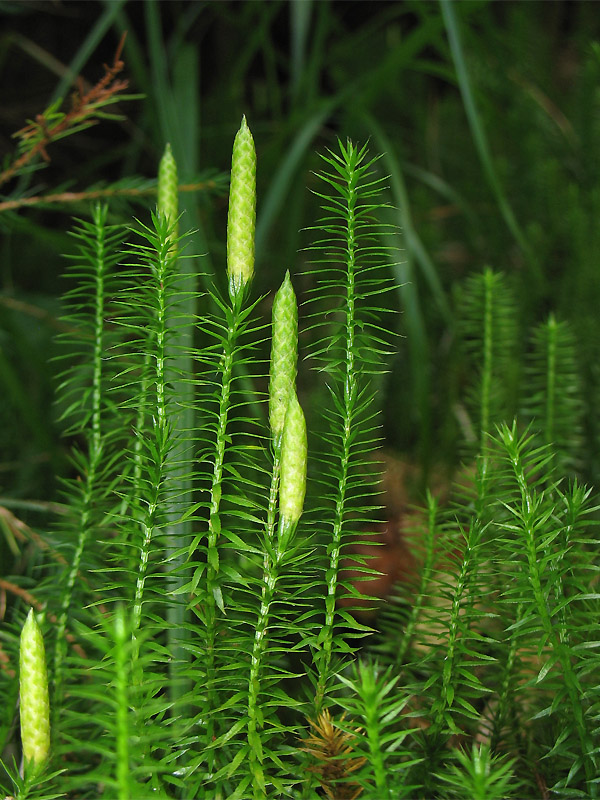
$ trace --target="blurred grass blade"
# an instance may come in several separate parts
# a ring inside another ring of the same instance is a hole
[[[538,264],[509,204],[495,170],[486,135],[474,99],[469,75],[464,56],[454,4],[448,0],[440,0],[442,13],[448,36],[452,56],[465,111],[478,154],[486,177],[497,201],[499,209],[509,229],[530,263],[539,286],[543,286],[544,280]]]
[[[321,126],[335,108],[342,100],[341,96],[337,96],[314,113],[305,123],[288,149],[287,153],[278,170],[273,176],[264,200],[260,205],[257,220],[255,239],[256,249],[258,259],[266,242],[270,228],[286,203],[286,197],[299,165]]]
[[[368,115],[367,122],[377,144],[377,150],[383,153],[383,162],[390,177],[394,204],[399,211],[403,238],[405,242],[409,258],[409,262],[418,264],[429,287],[443,319],[449,324],[452,320],[452,313],[445,292],[438,275],[436,267],[429,255],[418,234],[413,223],[408,195],[399,158],[394,154],[394,146],[375,119]],[[417,291],[413,283],[411,291]]]
[[[292,97],[297,99],[305,68],[308,36],[313,6],[313,0],[304,0],[304,2],[291,3],[290,10],[291,66],[290,64]]]

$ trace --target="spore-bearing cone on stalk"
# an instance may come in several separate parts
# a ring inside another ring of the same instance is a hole
[[[48,683],[44,644],[42,634],[34,615],[31,608],[22,630],[20,642],[20,715],[21,735],[24,758],[26,763],[38,768],[47,760],[50,747],[50,732]]]
[[[233,146],[227,233],[227,268],[229,279],[229,292],[232,300],[237,297],[251,279],[254,271],[254,251],[256,208],[256,155],[253,138],[244,116]]]
[[[288,403],[295,384],[297,357],[298,327],[298,315],[296,298],[288,270],[285,278],[274,299],[272,314],[272,343],[270,369],[269,402],[269,415],[271,431],[276,447],[280,446]]]

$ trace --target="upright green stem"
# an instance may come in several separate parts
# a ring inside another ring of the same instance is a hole
[[[207,551],[205,610],[206,646],[207,742],[211,745],[215,738],[215,724],[214,711],[218,707],[216,683],[216,648],[218,627],[217,608],[224,614],[225,606],[220,583],[218,541],[221,531],[220,509],[222,493],[223,466],[227,441],[227,424],[231,403],[230,398],[237,341],[240,327],[245,316],[243,309],[248,287],[253,276],[256,209],[256,155],[253,138],[244,116],[233,143],[227,228],[227,269],[230,306],[223,306],[227,326],[219,368],[221,378],[215,448],[215,457],[210,492]],[[211,770],[215,756],[214,749],[209,749]]]
[[[457,644],[464,627],[460,619],[461,613],[464,609],[464,604],[470,600],[470,588],[475,552],[479,542],[481,530],[479,520],[474,518],[466,534],[467,538],[464,549],[460,571],[454,588],[446,644],[446,653],[443,664],[441,693],[437,702],[435,730],[442,729],[448,720],[453,732],[458,734],[458,730],[446,713],[453,705],[456,688],[461,676],[456,664],[456,658]]]
[[[510,631],[508,651],[503,667],[498,696],[498,707],[491,739],[491,749],[494,751],[503,734],[503,728],[508,718],[509,714],[514,708],[515,666],[517,661],[519,646],[518,638],[519,625],[523,617],[524,605],[521,601],[517,606],[515,616],[515,623],[511,626],[512,630]],[[520,726],[516,724],[511,732],[514,735],[519,736]]]
[[[345,316],[345,356],[342,407],[343,427],[341,433],[341,454],[339,466],[339,486],[336,499],[333,523],[330,556],[325,603],[325,618],[322,655],[319,660],[319,674],[315,699],[315,712],[317,716],[321,711],[330,673],[341,544],[346,511],[346,499],[352,436],[352,412],[356,403],[358,387],[355,370],[355,276],[357,243],[355,210],[357,174],[351,170],[346,183],[347,193],[347,204],[346,213],[347,227],[345,232],[347,244],[346,259]]]
[[[267,644],[267,629],[279,574],[280,556],[276,549],[275,532],[276,514],[281,462],[279,448],[274,455],[274,459],[267,513],[266,536],[262,583],[261,602],[255,629],[248,686],[248,704],[247,708],[248,720],[247,730],[250,749],[250,766],[252,774],[255,798],[266,798],[266,787],[263,768],[263,753],[260,734],[261,725],[259,699],[261,688],[261,674],[264,656]]]
[[[157,242],[156,263],[156,273],[153,277],[153,289],[155,296],[154,340],[152,353],[154,392],[154,405],[152,410],[153,426],[152,434],[154,441],[151,449],[152,475],[147,483],[150,487],[149,495],[141,506],[142,510],[141,525],[142,537],[137,566],[138,571],[133,603],[131,628],[134,645],[132,660],[136,661],[139,655],[139,646],[137,635],[141,622],[148,567],[166,473],[168,455],[171,445],[171,438],[166,405],[166,382],[167,296],[168,275],[173,255],[169,253],[169,237],[158,234]],[[136,672],[136,679],[140,679],[140,673]]]
[[[188,466],[189,431],[193,428],[193,416],[190,410],[193,405],[193,388],[191,382],[182,377],[193,373],[192,351],[193,347],[196,279],[177,258],[179,205],[177,164],[168,142],[159,165],[157,209],[166,219],[172,230],[171,237],[173,242],[171,250],[177,275],[178,301],[171,309],[167,323],[170,329],[169,361],[168,380],[174,395],[181,399],[181,409],[173,421],[173,434],[177,443],[170,452],[169,473],[177,493],[179,508],[172,502],[165,510],[165,518],[170,521],[166,531],[166,557],[170,565],[169,584],[171,600],[167,607],[167,637],[170,656],[169,669],[169,691],[173,702],[183,696],[190,687],[186,681],[181,680],[181,666],[190,660],[190,650],[182,645],[183,641],[190,638],[185,605],[180,599],[180,593],[185,581],[183,572],[184,556],[180,555],[184,551],[191,528],[190,523],[178,521],[180,504],[190,505],[194,502]]]
[[[261,691],[261,674],[268,638],[267,631],[281,563],[302,511],[306,481],[306,429],[303,415],[295,394],[295,379],[297,366],[298,330],[297,302],[288,270],[274,300],[272,314],[272,332],[269,391],[269,418],[273,450],[273,464],[266,521],[261,600],[255,632],[249,679],[248,704],[248,741],[255,798],[265,798],[266,787],[263,766],[263,752],[260,733],[263,725],[259,699]],[[275,535],[277,499],[282,478],[280,501],[280,535]]]
[[[56,723],[61,706],[62,684],[62,666],[66,651],[66,629],[74,588],[80,569],[83,554],[89,538],[92,526],[91,522],[97,485],[97,476],[103,451],[102,416],[101,410],[103,393],[102,384],[104,348],[105,285],[106,269],[106,227],[107,207],[97,204],[93,210],[93,222],[95,234],[95,246],[93,255],[95,267],[94,324],[94,340],[92,357],[91,432],[88,442],[88,468],[84,478],[84,484],[80,515],[77,525],[79,532],[77,542],[69,570],[58,616],[53,668],[54,680],[54,695],[53,712]]]
[[[206,661],[207,721],[207,742],[211,743],[214,739],[216,727],[213,712],[218,705],[218,693],[216,687],[216,645],[219,628],[217,608],[224,614],[225,608],[220,582],[218,541],[221,531],[220,511],[222,492],[223,468],[227,442],[227,431],[236,347],[241,319],[241,295],[237,295],[239,299],[226,309],[227,334],[223,346],[220,364],[221,379],[215,445],[215,456],[211,482],[208,526],[205,609]],[[212,760],[215,752],[209,751]]]
[[[437,521],[437,501],[429,491],[427,495],[428,515],[427,533],[425,535],[425,557],[421,573],[420,584],[414,600],[408,620],[401,636],[395,661],[398,666],[402,666],[416,628],[425,598],[429,592],[429,588],[433,572],[435,553],[435,541]]]

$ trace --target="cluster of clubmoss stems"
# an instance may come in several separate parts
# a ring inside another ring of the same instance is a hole
[[[548,605],[542,583],[538,544],[536,535],[539,522],[539,503],[533,495],[527,480],[522,460],[521,448],[517,437],[516,430],[513,426],[513,430],[505,429],[504,440],[515,477],[520,489],[521,499],[521,525],[526,537],[529,579],[533,592],[538,612],[547,641],[551,642],[553,650],[560,662],[578,738],[580,742],[585,774],[591,798],[598,797],[598,785],[596,781],[598,772],[597,759],[593,742],[581,702],[584,693],[574,670],[572,660],[572,646],[568,640],[568,633],[563,626],[557,626],[549,612]]]

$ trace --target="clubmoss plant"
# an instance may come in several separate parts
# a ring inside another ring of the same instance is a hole
[[[474,274],[461,289],[461,298],[458,317],[462,342],[469,357],[468,365],[472,373],[468,387],[467,404],[471,417],[472,443],[470,452],[483,452],[488,444],[488,438],[497,423],[515,408],[515,398],[510,394],[514,387],[514,369],[518,362],[515,357],[517,341],[516,305],[505,275],[487,267],[483,272]]]
[[[314,717],[319,716],[339,665],[333,659],[349,651],[348,636],[337,637],[337,627],[354,627],[356,635],[360,636],[360,625],[338,605],[341,598],[349,596],[349,587],[339,581],[342,548],[357,534],[356,519],[367,525],[374,522],[377,501],[369,492],[374,480],[372,464],[364,457],[378,442],[378,411],[371,377],[379,373],[389,347],[377,322],[383,311],[375,302],[391,286],[383,270],[384,265],[389,266],[390,248],[381,239],[388,230],[383,229],[375,215],[381,208],[382,178],[374,175],[377,159],[368,159],[366,146],[360,149],[350,142],[339,144],[339,153],[330,152],[322,157],[326,167],[320,175],[326,190],[316,193],[322,198],[324,215],[316,229],[320,235],[311,249],[315,256],[311,272],[318,285],[309,319],[316,336],[309,354],[318,368],[328,372],[330,403],[323,413],[326,425],[316,456],[319,462],[319,485],[325,504],[320,511],[321,521],[328,533],[323,545],[327,553],[326,584],[322,628],[316,641],[315,660],[317,667]],[[330,325],[321,305],[325,299],[329,308],[337,311],[340,321]]]
[[[67,487],[70,503],[69,526],[61,531],[60,548],[67,548],[67,569],[60,577],[61,595],[54,649],[53,667],[54,723],[58,727],[62,696],[63,664],[67,647],[66,630],[74,595],[78,597],[78,583],[81,579],[82,564],[88,556],[87,548],[105,512],[106,482],[111,474],[111,438],[115,431],[107,419],[108,385],[113,374],[104,354],[115,342],[113,333],[106,330],[105,320],[111,312],[106,306],[115,289],[114,272],[124,234],[122,228],[107,224],[108,207],[98,204],[93,207],[91,222],[79,221],[72,234],[77,243],[77,254],[73,259],[69,274],[76,276],[77,284],[65,296],[66,320],[72,332],[63,336],[68,351],[80,353],[84,362],[75,368],[70,367],[61,376],[59,387],[64,419],[68,421],[68,432],[81,437],[83,444],[72,453],[77,477]]]
[[[582,462],[583,452],[583,422],[585,406],[583,399],[581,372],[575,339],[571,326],[565,321],[559,320],[551,313],[546,321],[536,326],[531,335],[531,345],[526,372],[531,389],[521,411],[523,421],[530,421],[539,433],[539,442],[552,446],[560,471],[573,473]]]
[[[513,772],[514,761],[494,757],[488,744],[473,744],[470,752],[459,748],[455,750],[456,760],[440,778],[445,784],[449,785],[448,796],[454,798],[472,797],[476,800],[500,800],[517,792],[519,783]]]
[[[300,284],[289,269],[274,299],[272,325],[262,317],[268,302],[253,295],[256,164],[252,136],[244,118],[234,144],[225,262],[203,295],[182,274],[184,218],[177,218],[175,166],[168,148],[161,163],[159,210],[122,231],[107,224],[108,211],[100,206],[74,229],[78,248],[65,305],[71,365],[60,376],[59,407],[75,442],[70,477],[64,482],[65,515],[48,537],[37,586],[14,586],[13,596],[44,605],[51,652],[52,748],[48,745],[47,703],[25,685],[27,676],[40,673],[40,635],[31,612],[23,631],[22,746],[13,740],[14,692],[2,690],[3,750],[41,768],[35,781],[9,767],[5,790],[19,797],[243,800],[340,798],[569,796],[597,798],[600,641],[596,516],[590,489],[561,475],[574,448],[576,428],[554,424],[574,407],[558,401],[540,404],[540,386],[557,387],[574,365],[567,335],[553,329],[534,346],[531,367],[538,377],[533,396],[514,379],[508,392],[495,393],[516,352],[516,305],[501,275],[486,269],[463,289],[463,348],[470,360],[464,405],[473,427],[466,466],[448,505],[429,494],[424,514],[415,513],[409,537],[416,569],[369,627],[350,612],[370,601],[344,566],[350,557],[366,579],[375,573],[365,552],[386,521],[378,488],[379,387],[391,347],[387,312],[392,309],[390,227],[379,222],[385,185],[378,160],[349,141],[325,152],[317,191],[323,216],[307,231],[309,262]],[[9,623],[3,630],[3,677],[18,656],[18,636]],[[299,339],[312,368],[296,389]],[[307,293],[300,338],[294,284]],[[513,420],[514,407],[533,410],[527,425]],[[46,709],[43,725],[30,711]],[[13,602],[15,624],[24,616]]]

